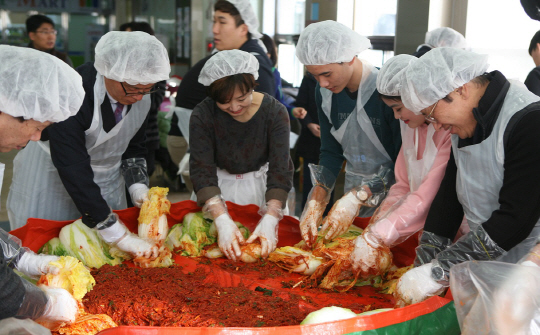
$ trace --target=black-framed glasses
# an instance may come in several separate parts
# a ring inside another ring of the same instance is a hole
[[[57,30],[37,30],[36,33],[38,33],[48,35],[57,35]]]
[[[425,115],[425,120],[431,123],[437,123],[437,121],[432,115],[438,103],[438,100],[433,107],[431,111],[428,115]]]
[[[142,92],[130,92],[128,93],[122,82],[120,83],[125,93],[125,96],[135,96],[142,95],[142,96],[156,92],[158,90],[155,85],[151,87],[148,91]]]

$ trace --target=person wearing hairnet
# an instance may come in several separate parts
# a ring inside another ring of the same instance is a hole
[[[262,48],[263,43],[259,40],[262,35],[258,30],[259,23],[252,6],[250,0],[218,0],[214,5],[214,10],[212,31],[214,38],[214,46],[218,52],[226,50],[238,49],[253,54],[259,63],[258,75],[256,91],[267,93],[275,97],[275,86],[271,62],[266,54],[266,50]],[[177,165],[188,149],[189,135],[189,118],[195,106],[207,97],[206,88],[198,80],[201,70],[205,64],[213,55],[209,55],[196,63],[186,74],[180,83],[175,101],[177,107],[172,119],[167,143],[171,156]],[[190,181],[186,183],[189,189]]]
[[[396,184],[391,187],[387,196],[373,217],[370,224],[355,241],[355,247],[351,255],[351,262],[353,269],[360,272],[360,276],[379,275],[385,272],[392,263],[390,249],[404,241],[412,235],[422,229],[429,209],[444,175],[451,149],[451,136],[449,130],[443,130],[436,132],[434,126],[428,123],[420,112],[414,112],[404,107],[401,98],[401,77],[409,64],[418,60],[415,56],[402,54],[390,58],[381,69],[377,78],[377,89],[385,103],[393,109],[395,118],[402,121],[401,126],[402,146],[397,159],[395,167]]]
[[[42,135],[41,141],[29,144],[14,160],[14,174],[7,203],[11,229],[23,226],[29,217],[57,220],[75,220],[82,214],[82,220],[88,227],[95,228],[103,240],[134,256],[157,257],[157,247],[131,233],[111,210],[126,208],[125,186],[127,186],[133,203],[140,207],[147,195],[149,179],[146,170],[145,153],[145,123],[150,105],[150,95],[154,90],[154,84],[169,77],[170,67],[167,51],[161,42],[145,32],[123,32],[113,31],[104,35],[97,44],[95,50],[95,63],[87,63],[77,68],[83,79],[83,85],[86,93],[84,101],[78,113],[65,121],[55,124]],[[63,94],[62,90],[50,92],[59,95]]]
[[[455,30],[451,28],[447,27],[440,27],[427,32],[425,39],[425,44],[421,44],[413,54],[416,57],[420,57],[430,50],[434,48],[443,47],[448,47],[459,48],[465,50],[469,50],[469,46],[465,38],[462,34]]]
[[[319,115],[321,138],[321,152],[319,166],[311,165],[311,173],[314,184],[300,220],[300,225],[302,236],[307,245],[311,246],[316,240],[324,209],[327,204],[337,176],[346,160],[345,195],[336,202],[323,223],[322,232],[327,231],[325,238],[331,239],[346,231],[356,216],[370,217],[385,196],[394,181],[394,166],[401,144],[399,121],[394,118],[392,110],[380,99],[376,87],[378,69],[360,58],[356,55],[370,47],[369,40],[336,21],[324,21],[311,24],[302,31],[296,49],[296,55],[318,82],[315,96]]]
[[[396,296],[400,306],[421,301],[430,296],[439,294],[448,286],[450,269],[454,265],[469,260],[496,260],[504,262],[515,263],[535,245],[540,233],[540,208],[537,204],[540,194],[540,177],[538,173],[540,140],[537,134],[540,124],[540,98],[527,90],[523,84],[507,80],[499,71],[485,72],[488,67],[487,56],[454,48],[435,48],[413,63],[409,64],[403,77],[401,95],[404,105],[409,109],[422,112],[437,130],[450,130],[452,137],[452,151],[442,182],[429,211],[416,253],[415,268],[407,272],[398,282]],[[464,214],[471,231],[452,244]]]
[[[214,219],[218,233],[218,244],[223,253],[230,259],[236,260],[241,255],[240,244],[245,243],[242,235],[228,213],[225,201],[230,201],[241,205],[254,204],[259,206],[262,217],[256,228],[246,243],[250,243],[259,238],[262,249],[262,257],[266,258],[276,247],[278,223],[283,216],[288,194],[292,186],[293,166],[289,148],[289,134],[290,130],[288,113],[285,107],[274,98],[266,93],[253,92],[258,74],[258,61],[252,54],[239,50],[220,51],[206,62],[199,77],[199,82],[208,87],[209,96],[194,108],[190,121],[191,154],[190,159],[190,173],[196,195],[198,205]]]
[[[0,81],[0,151],[4,152],[24,148],[29,141],[38,141],[43,130],[54,123],[61,122],[71,116],[76,114],[84,99],[84,91],[80,75],[68,65],[54,56],[32,49],[0,45],[0,62],[3,67]],[[38,319],[42,321],[74,322],[78,311],[77,303],[70,293],[63,289],[36,286],[18,276],[12,269],[16,269],[29,277],[36,278],[43,274],[58,273],[59,269],[49,264],[52,261],[58,260],[58,256],[37,255],[27,248],[23,248],[17,238],[0,229],[0,319],[12,317]],[[0,164],[0,186],[4,171],[4,164]]]

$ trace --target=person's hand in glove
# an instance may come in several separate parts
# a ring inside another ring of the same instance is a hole
[[[428,263],[412,269],[405,273],[398,281],[396,290],[394,293],[397,308],[420,302],[421,302],[432,296],[438,295],[444,292],[445,287],[434,280],[431,275],[432,271],[432,263]]]
[[[76,319],[79,311],[77,302],[69,292],[61,288],[56,288],[40,285],[39,287],[45,294],[47,298],[47,302],[43,314],[35,321],[40,321],[49,323],[52,322],[58,322],[73,323]]]
[[[302,237],[308,247],[312,247],[316,243],[318,232],[318,228],[321,222],[324,211],[328,202],[329,195],[327,190],[320,186],[315,185],[312,189],[309,200],[306,204],[300,220],[300,228]]]
[[[60,270],[59,268],[49,264],[52,262],[59,260],[59,256],[45,255],[38,255],[29,250],[25,251],[20,260],[16,263],[15,268],[19,271],[28,276],[34,278],[39,277],[42,275],[50,273],[54,275],[58,274]]]
[[[324,231],[328,230],[325,236],[325,240],[331,240],[340,235],[346,232],[359,212],[362,205],[369,197],[368,192],[363,188],[359,188],[358,190],[354,189],[348,192],[334,204],[324,221],[321,230]]]
[[[276,248],[278,240],[278,223],[283,217],[282,202],[275,199],[270,199],[265,206],[259,213],[264,216],[259,222],[255,230],[246,242],[247,244],[252,243],[255,239],[259,238],[261,245],[261,255],[264,259]]]
[[[362,278],[368,277],[370,275],[380,275],[386,272],[392,264],[392,254],[389,248],[383,244],[379,242],[377,238],[368,231],[364,231],[362,235],[357,237],[354,242],[355,247],[350,256],[350,261],[355,272],[359,272],[359,276]]]
[[[135,183],[128,188],[128,191],[130,195],[132,201],[134,205],[140,208],[142,205],[144,201],[148,200],[148,194],[149,188],[145,184],[139,183]]]
[[[218,233],[218,245],[220,249],[226,257],[235,261],[241,256],[242,252],[240,248],[240,244],[244,243],[244,239],[242,234],[234,222],[231,218],[228,213],[223,213],[214,220]]]
[[[152,259],[156,258],[158,255],[158,247],[130,232],[126,227],[119,219],[116,213],[111,213],[106,220],[105,228],[100,228],[101,223],[97,227],[99,234],[104,241],[117,247],[121,250],[129,253],[135,257],[142,257]]]

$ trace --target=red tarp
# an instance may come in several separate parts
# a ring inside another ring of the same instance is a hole
[[[292,281],[298,282],[303,276],[284,272],[282,277],[260,279],[257,272],[242,271],[237,273],[232,268],[226,270],[218,265],[232,262],[225,259],[213,260],[211,265],[200,264],[199,260],[175,255],[175,262],[183,267],[183,271],[192,271],[197,267],[203,267],[208,274],[206,281],[217,282],[223,287],[236,286],[241,283],[245,286],[253,289],[258,286],[269,288],[285,298],[289,292],[312,298],[314,305],[306,302],[304,307],[309,310],[317,309],[321,306],[339,305],[345,307],[355,305],[370,305],[374,308],[392,307],[393,303],[392,296],[379,294],[371,287],[356,287],[345,293],[331,292],[318,289],[307,289],[299,287],[292,289],[283,288],[282,282]],[[308,333],[313,334],[340,334],[369,329],[375,329],[410,320],[420,315],[431,313],[451,301],[436,296],[427,301],[404,308],[369,316],[316,325],[270,328],[188,328],[142,327],[125,326],[104,331],[102,334],[177,334],[181,328],[183,334],[246,334],[275,334],[276,330],[294,334]],[[23,245],[37,252],[42,245],[52,238],[58,236],[61,228],[73,221],[53,221],[38,219],[29,219],[26,226],[10,232],[22,240]],[[242,206],[227,202],[231,217],[253,231],[260,219],[257,206],[253,205]],[[298,220],[285,215],[279,226],[279,240],[278,247],[297,244],[301,239]],[[395,263],[399,268],[413,263],[417,242],[417,233],[405,242],[392,249]],[[170,227],[182,221],[185,214],[202,210],[192,200],[172,204],[168,221]],[[130,230],[136,234],[139,208],[129,208],[124,210],[115,211]],[[362,228],[367,226],[368,220],[356,217],[354,224]]]

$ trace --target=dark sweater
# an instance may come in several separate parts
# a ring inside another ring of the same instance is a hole
[[[494,211],[489,219],[482,225],[492,240],[505,250],[510,250],[529,235],[540,216],[540,175],[537,170],[540,165],[540,138],[537,134],[540,127],[540,104],[538,109],[526,113],[522,111],[515,114],[510,120],[504,135],[504,148],[505,154],[503,183],[499,195],[499,209]],[[463,209],[457,198],[456,181],[457,167],[452,153],[444,177],[439,190],[433,202],[424,226],[424,230],[453,240],[458,230],[464,214]],[[502,101],[498,104],[493,103],[498,96],[506,93],[503,89],[507,80],[499,71],[493,71],[488,76],[490,82],[474,114],[478,122],[473,138],[459,140],[459,148],[480,143],[490,136],[497,136],[491,133],[499,112]]]
[[[287,195],[292,186],[293,172],[293,166],[289,146],[289,137],[290,129],[288,113],[284,106],[268,94],[265,94],[258,111],[249,121],[243,123],[235,120],[228,114],[219,109],[211,98],[207,98],[194,108],[190,121],[190,175],[199,205],[203,204],[210,198],[220,193],[216,171],[216,167],[227,171],[232,174],[242,174],[258,170],[268,162],[270,163],[267,175],[267,186],[266,199],[277,199],[286,204]]]
[[[183,78],[178,89],[176,100],[176,106],[185,108],[192,109],[207,97],[206,87],[197,81],[204,64],[214,55],[209,55],[198,62],[189,70]],[[259,63],[259,77],[256,81],[259,85],[254,89],[259,92],[263,92],[275,97],[275,85],[271,61],[259,45],[256,40],[250,39],[243,44],[239,50],[251,53],[256,57]],[[178,117],[173,113],[169,135],[176,136],[183,136],[178,126]]]

